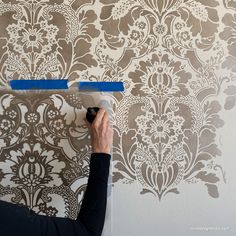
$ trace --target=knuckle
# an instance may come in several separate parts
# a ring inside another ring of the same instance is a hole
[[[91,127],[97,129],[98,127],[98,126],[97,122],[93,122],[91,126],[93,126]]]

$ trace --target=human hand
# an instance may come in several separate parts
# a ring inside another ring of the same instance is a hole
[[[94,120],[91,125],[85,117],[84,119],[89,130],[91,136],[91,140],[92,152],[95,153],[105,153],[110,154],[113,141],[113,130],[110,126],[109,122],[109,118],[108,114],[104,108],[100,107],[99,111],[98,111]]]

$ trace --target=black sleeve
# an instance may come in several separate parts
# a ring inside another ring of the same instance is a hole
[[[100,236],[102,232],[104,224],[107,198],[107,186],[109,171],[111,154],[101,153],[94,153],[91,155],[90,166],[90,172],[88,180],[88,184],[77,220],[73,220],[66,218],[44,216],[36,214],[27,208],[14,204],[0,201],[0,235],[9,236],[62,236],[66,235],[69,236]]]
[[[91,155],[90,168],[90,173],[87,187],[81,207],[79,215],[77,220],[81,221],[90,233],[92,235],[97,235],[95,236],[101,235],[103,229],[105,217],[107,198],[107,187],[109,172],[110,161],[111,155],[104,153],[94,153]]]

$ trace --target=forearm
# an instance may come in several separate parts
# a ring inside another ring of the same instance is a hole
[[[84,224],[84,225],[91,234],[92,235],[101,235],[103,229],[105,217],[107,198],[107,182],[108,184],[109,171],[111,155],[104,153],[94,153],[91,155],[90,166],[90,171],[87,188],[84,197],[78,217],[78,220]]]

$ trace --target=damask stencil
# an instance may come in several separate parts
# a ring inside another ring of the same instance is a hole
[[[11,196],[11,201],[26,205],[38,213],[55,216],[59,213],[71,218],[76,218],[82,201],[89,173],[89,165],[91,152],[90,141],[90,136],[83,119],[85,116],[87,106],[104,105],[110,114],[111,110],[108,94],[103,96],[99,93],[92,94],[73,91],[65,92],[27,92],[19,93],[8,90],[1,90],[0,97],[1,104],[0,111],[0,133],[1,137],[0,142],[1,147],[0,170],[0,197],[6,196],[8,201]]]
[[[224,111],[234,112],[236,100],[235,68],[236,56],[236,5],[234,0],[70,0],[44,1],[30,0],[0,0],[0,51],[1,86],[7,87],[10,79],[69,79],[71,83],[75,81],[121,81],[125,83],[125,92],[117,93],[112,97],[114,114],[113,181],[114,188],[118,182],[125,184],[135,183],[143,187],[140,194],[152,194],[161,202],[167,194],[182,194],[177,187],[182,183],[201,185],[208,198],[220,198],[218,184],[226,181],[226,174],[224,168],[218,161],[221,151],[216,141],[216,134],[225,123],[219,114]],[[89,149],[87,142],[87,131],[83,123],[77,122],[74,114],[82,108],[78,99],[63,93],[24,95],[1,91],[1,169],[0,173],[1,187],[1,195],[14,194],[12,201],[26,204],[40,213],[57,215],[58,209],[50,204],[51,200],[49,194],[62,197],[66,211],[66,215],[73,218],[78,210],[77,203],[87,184],[83,182],[78,189],[72,186],[74,180],[88,175]],[[4,185],[5,181],[11,182],[11,186]],[[72,150],[65,153],[64,146]]]

